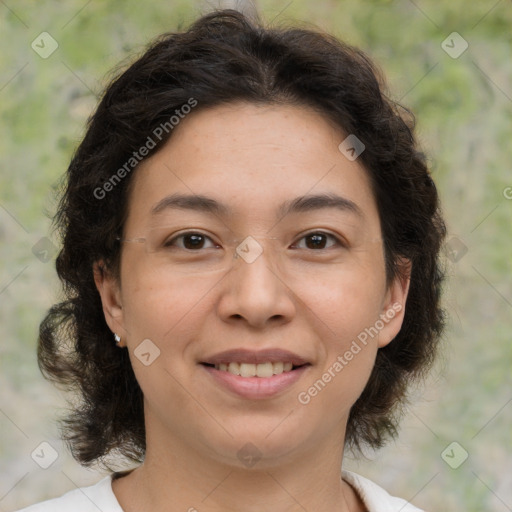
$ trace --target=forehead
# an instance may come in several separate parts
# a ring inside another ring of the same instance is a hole
[[[358,211],[370,219],[378,215],[367,172],[359,162],[348,160],[337,147],[347,136],[323,116],[311,109],[296,106],[270,105],[259,106],[245,103],[235,103],[196,111],[185,117],[164,146],[140,164],[135,172],[131,189],[128,222],[133,223],[150,216],[167,197],[174,194],[212,197],[223,209],[225,214],[261,220],[283,214],[295,198],[313,195],[335,195],[346,200],[346,205],[353,204],[352,213]]]

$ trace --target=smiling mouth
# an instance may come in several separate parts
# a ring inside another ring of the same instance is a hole
[[[283,361],[273,362],[267,362],[255,364],[253,363],[242,363],[234,362],[214,364],[206,363],[201,363],[205,366],[213,368],[222,372],[227,372],[233,375],[247,378],[252,377],[269,378],[273,376],[291,372],[299,368],[310,365],[308,363],[301,365],[294,365],[290,362],[281,362]]]

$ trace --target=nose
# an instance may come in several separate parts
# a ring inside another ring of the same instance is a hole
[[[290,322],[296,313],[296,302],[293,292],[282,276],[269,251],[265,249],[260,254],[248,252],[245,257],[242,246],[240,253],[235,255],[232,268],[222,283],[221,295],[218,304],[218,313],[222,320],[229,323],[244,322],[251,327],[262,329],[270,325],[284,324]],[[254,251],[254,247],[250,247],[250,252]]]

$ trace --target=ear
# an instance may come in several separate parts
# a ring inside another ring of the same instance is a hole
[[[94,262],[93,269],[94,281],[101,298],[103,310],[106,322],[113,333],[118,334],[122,340],[126,338],[126,331],[124,327],[124,320],[119,283],[109,271],[103,261]]]
[[[380,330],[378,340],[378,347],[381,348],[389,344],[398,334],[402,326],[405,313],[406,302],[409,290],[412,267],[410,260],[403,259],[399,265],[399,271],[390,285],[387,290],[381,311],[380,318],[385,326]]]

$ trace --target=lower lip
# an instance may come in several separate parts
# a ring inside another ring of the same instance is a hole
[[[307,369],[309,365],[305,365],[291,371],[269,377],[242,377],[223,370],[218,370],[213,367],[201,365],[221,386],[240,397],[248,399],[263,399],[272,397],[289,388],[298,381]]]

